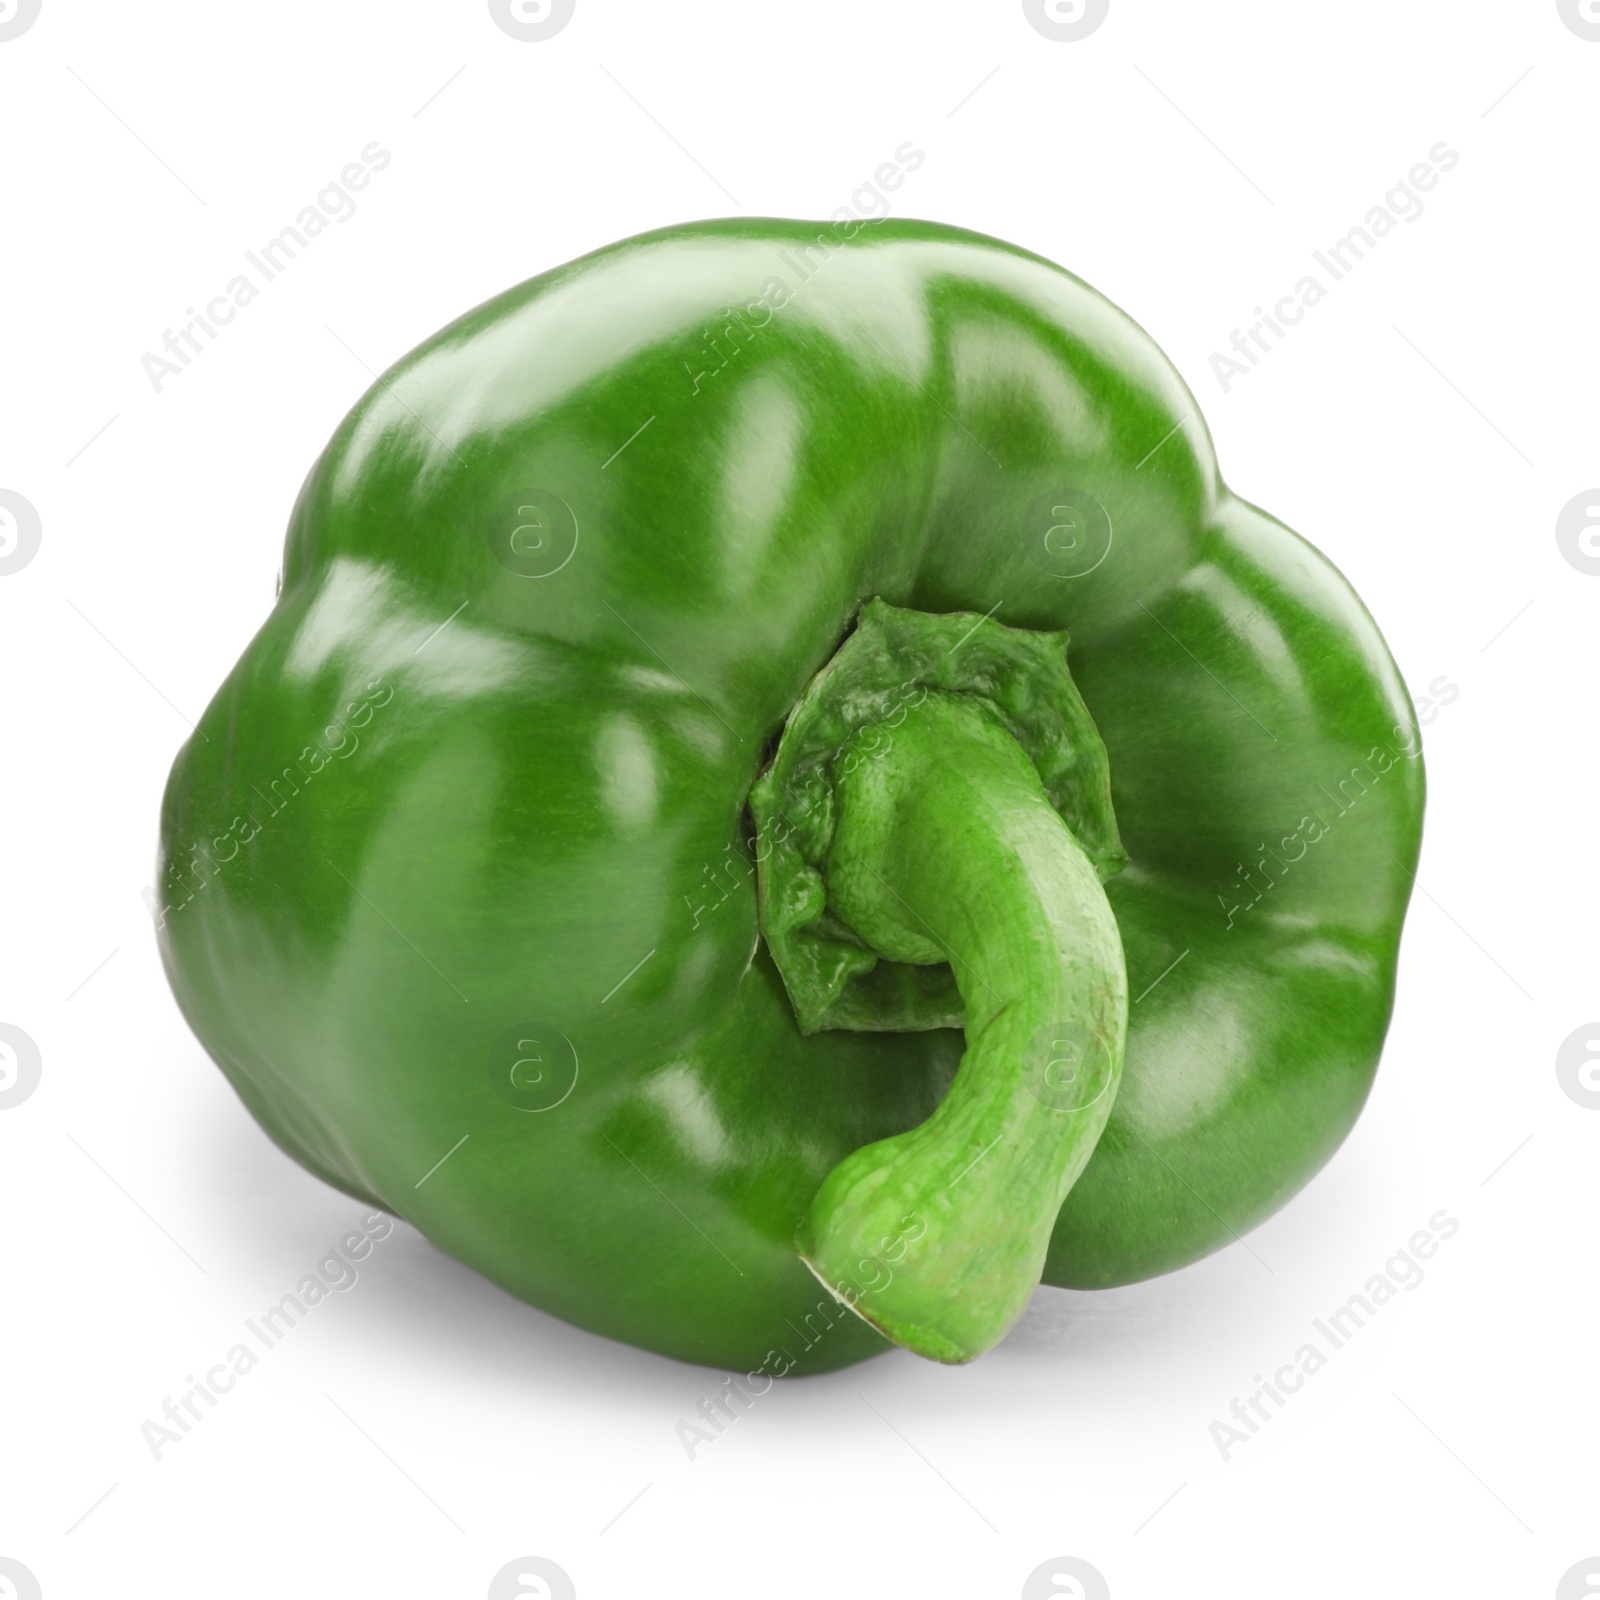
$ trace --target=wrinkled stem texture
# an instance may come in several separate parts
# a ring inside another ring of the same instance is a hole
[[[1106,1125],[1120,1076],[1127,1022],[1126,973],[1118,928],[1094,867],[1048,800],[1029,757],[979,703],[961,694],[932,692],[898,723],[862,729],[837,762],[841,814],[826,872],[830,904],[879,955],[893,961],[950,963],[965,1006],[967,1051],[946,1097],[927,1123],[856,1151],[829,1174],[798,1231],[797,1246],[812,1271],[850,1307],[900,1345],[940,1362],[966,1362],[995,1345],[1019,1318],[1040,1278],[1055,1217]]]

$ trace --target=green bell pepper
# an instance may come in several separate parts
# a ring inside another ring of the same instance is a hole
[[[942,1361],[966,1361],[1004,1337],[1038,1283],[1101,1288],[1169,1272],[1234,1240],[1290,1198],[1340,1145],[1367,1096],[1386,1028],[1424,804],[1420,736],[1402,679],[1361,601],[1318,551],[1222,486],[1195,399],[1144,332],[1076,278],[1027,251],[946,226],[732,220],[676,227],[604,248],[487,302],[422,345],[368,391],[315,464],[292,513],[278,602],[177,759],[163,804],[159,940],[174,993],[198,1037],[277,1144],[337,1189],[394,1213],[513,1294],[583,1327],[673,1356],[773,1375],[838,1368],[896,1343]]]

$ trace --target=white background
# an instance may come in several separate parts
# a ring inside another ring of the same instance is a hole
[[[1114,1597],[1554,1596],[1572,1564],[1598,1553],[1595,1219],[1600,1117],[1557,1083],[1557,1047],[1600,1011],[1594,976],[1594,646],[1600,579],[1561,558],[1559,509],[1599,480],[1596,168],[1600,49],[1564,24],[1555,2],[1307,6],[1119,0],[1091,38],[1053,43],[1017,5],[585,1],[557,38],[517,43],[477,4],[44,4],[35,26],[0,47],[0,487],[28,497],[42,520],[40,553],[0,582],[5,783],[0,786],[0,1019],[38,1042],[41,1085],[0,1119],[0,1554],[28,1567],[44,1596],[480,1596],[516,1556],[559,1562],[580,1597],[1015,1596],[1050,1557],[1091,1561]],[[1417,696],[1441,678],[1457,692],[1426,726],[1431,808],[1393,1027],[1373,1098],[1351,1139],[1308,1189],[1247,1241],[1170,1278],[1101,1295],[1044,1289],[1011,1339],[967,1370],[896,1354],[825,1378],[781,1383],[692,1462],[674,1432],[720,1375],[605,1342],[513,1301],[402,1228],[159,1463],[139,1429],[310,1268],[360,1211],[270,1148],[185,1028],[163,982],[146,908],[161,786],[178,744],[271,605],[284,520],[305,469],[375,371],[488,295],[618,236],[719,214],[827,216],[906,139],[927,153],[892,207],[1009,238],[1072,268],[1143,322],[1196,390],[1229,482],[1322,546],[1368,600]],[[373,139],[393,153],[349,220],[331,227],[159,395],[139,363]],[[1460,163],[1283,344],[1224,395],[1209,359],[1444,139]],[[1460,1232],[1271,1422],[1224,1461],[1209,1428],[1443,1207]]]

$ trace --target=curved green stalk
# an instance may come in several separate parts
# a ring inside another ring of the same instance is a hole
[[[997,1344],[1021,1314],[1040,1278],[1055,1216],[1106,1125],[1120,1076],[1127,1020],[1126,976],[1119,932],[1095,868],[1047,797],[1035,767],[994,715],[968,696],[934,691],[898,720],[857,731],[836,765],[840,814],[825,874],[829,904],[872,949],[890,961],[950,963],[965,1007],[967,1048],[957,1076],[934,1115],[914,1130],[858,1149],[830,1173],[797,1233],[797,1247],[811,1270],[858,1314],[900,1345],[943,1362],[966,1362]]]

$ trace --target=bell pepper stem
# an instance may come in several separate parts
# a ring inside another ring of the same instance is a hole
[[[838,761],[839,820],[826,870],[830,904],[882,958],[951,965],[964,1004],[966,1049],[957,1074],[932,1117],[908,1132],[858,1149],[829,1174],[798,1230],[797,1247],[809,1267],[845,1304],[896,1343],[941,1363],[965,1363],[995,1345],[1019,1318],[1040,1279],[1056,1215],[1106,1125],[1120,1076],[1127,1023],[1126,973],[1118,927],[1094,867],[1043,791],[1038,773],[1010,733],[969,696],[937,691],[898,720],[858,730]]]

